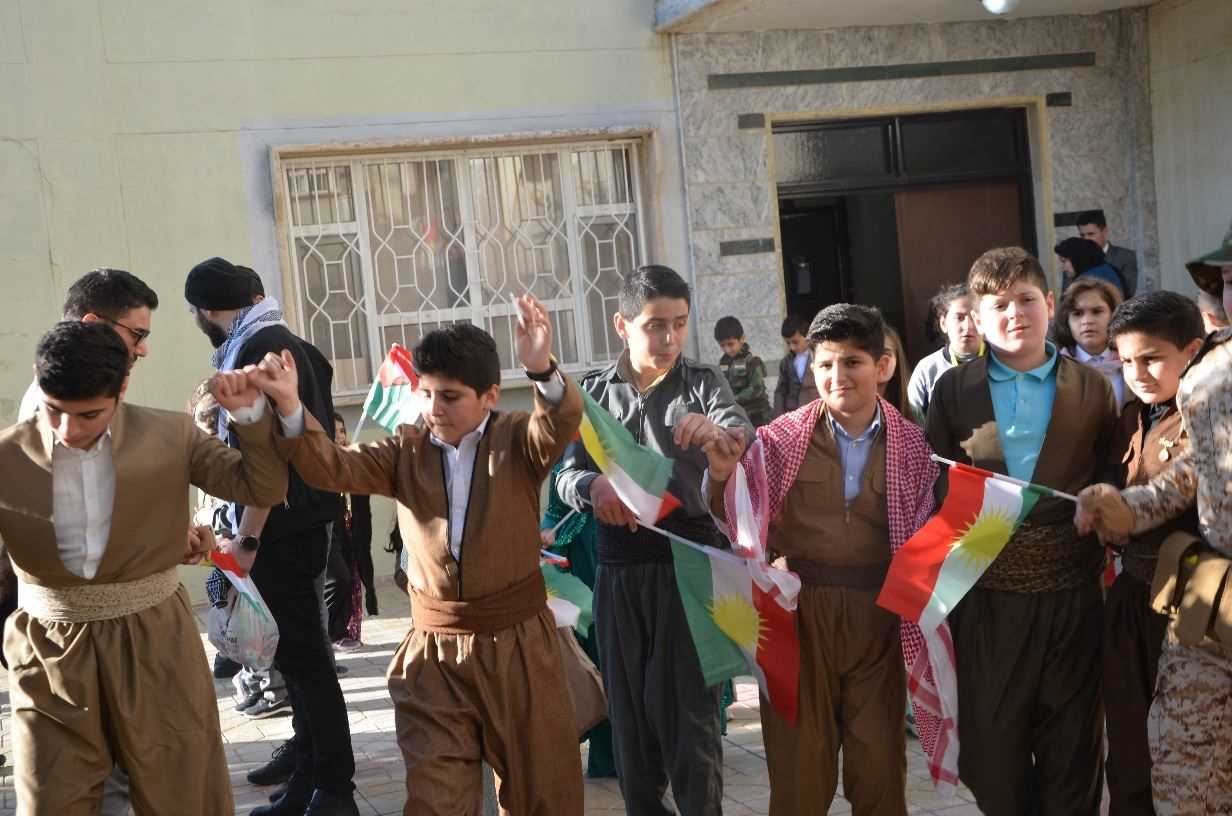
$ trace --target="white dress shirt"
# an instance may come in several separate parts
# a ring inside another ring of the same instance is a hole
[[[456,446],[446,443],[434,434],[429,435],[431,443],[443,451],[445,459],[445,484],[449,508],[448,531],[449,545],[454,558],[460,561],[464,530],[470,495],[470,490],[478,447],[490,418],[490,412],[474,430],[464,436]],[[564,395],[564,384],[559,374],[546,382],[535,382],[536,387],[550,404],[558,405]]]
[[[95,445],[86,450],[72,448],[56,440],[53,444],[52,460],[53,523],[60,561],[68,571],[87,580],[92,580],[106,551],[111,527],[116,485],[116,475],[112,452],[112,435],[109,427]],[[252,407],[234,412],[233,420],[241,425],[258,422],[264,414],[266,400],[262,396]]]
[[[53,446],[53,518],[58,551],[62,563],[70,573],[88,579],[93,579],[105,550],[110,531],[116,481],[112,455],[111,433],[109,428],[89,450],[71,448],[57,440]]]

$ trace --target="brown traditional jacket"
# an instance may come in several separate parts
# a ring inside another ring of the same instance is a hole
[[[1056,394],[1046,435],[1030,482],[1074,494],[1103,477],[1117,417],[1112,388],[1100,372],[1061,355],[1056,364]],[[945,372],[935,386],[926,424],[926,437],[937,455],[1001,474],[1007,474],[988,381],[988,356],[984,356]],[[1063,498],[1041,497],[1002,555],[981,581],[981,587],[1000,580],[996,570],[1016,557],[1008,551],[1046,528],[1048,537],[1066,536],[1079,543],[1071,525],[1075,510],[1073,503]],[[1094,535],[1081,539],[1081,558],[1067,542],[1055,556],[1077,559],[1057,568],[1067,574],[1066,585],[1074,585],[1073,572],[1097,565],[1103,554]],[[938,500],[942,501],[949,486],[944,467],[937,483]],[[1028,591],[1043,591],[1062,587],[1038,585]]]
[[[547,473],[576,433],[581,420],[582,400],[575,383],[566,380],[566,393],[559,406],[551,407],[536,390],[534,412],[493,412],[478,446],[459,560],[452,555],[448,538],[448,501],[443,450],[432,444],[428,430],[402,425],[396,434],[377,442],[343,447],[334,444],[307,412],[305,433],[296,439],[279,439],[280,446],[304,481],[318,489],[388,496],[396,499],[400,532],[408,555],[408,584],[413,593],[441,602],[470,602],[504,593],[539,575],[539,489]],[[541,609],[544,597],[541,583],[538,589]]]
[[[271,410],[256,424],[234,426],[243,446],[243,453],[198,430],[188,415],[120,403],[111,424],[112,452],[116,483],[108,544],[93,580],[74,575],[60,562],[52,514],[52,431],[34,418],[0,432],[0,538],[23,582],[52,588],[134,581],[177,566],[184,557],[186,532],[190,522],[189,485],[197,486],[211,496],[252,506],[269,506],[284,500],[288,482],[288,468],[274,447]]]
[[[1119,421],[1112,454],[1119,467],[1119,487],[1145,485],[1189,449],[1189,442],[1179,409],[1171,407],[1145,431],[1145,418],[1149,407],[1134,398],[1124,408]],[[1123,554],[1124,571],[1149,584],[1152,578],[1160,546],[1172,532],[1182,531],[1198,535],[1197,508],[1192,505],[1176,518],[1156,528],[1131,537]]]

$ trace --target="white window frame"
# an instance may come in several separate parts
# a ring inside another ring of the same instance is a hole
[[[320,349],[335,367],[334,401],[341,406],[361,403],[388,349],[383,346],[382,328],[406,323],[406,312],[381,313],[378,308],[376,278],[368,206],[366,166],[376,162],[453,160],[458,177],[467,176],[467,160],[556,153],[560,177],[572,297],[573,333],[576,340],[578,362],[561,365],[569,373],[583,372],[611,362],[620,352],[619,347],[606,352],[592,348],[592,324],[585,294],[593,285],[586,277],[580,222],[588,218],[633,216],[637,228],[632,231],[635,266],[646,263],[648,211],[643,194],[642,156],[646,138],[639,136],[602,137],[571,141],[522,141],[474,147],[432,148],[409,146],[398,149],[376,150],[359,146],[341,151],[324,148],[288,148],[272,150],[271,172],[275,196],[275,220],[282,265],[283,309],[293,328],[304,337],[310,323],[304,312],[305,278],[296,255],[296,238],[326,235],[355,236],[363,285],[363,309],[366,320],[367,381],[359,387],[341,387],[331,349]],[[289,170],[347,165],[350,172],[353,221],[299,226],[293,224]],[[470,306],[420,311],[422,325],[464,320],[486,329],[486,318],[508,316],[515,312],[512,302],[483,303],[480,251],[476,238],[473,192],[469,183],[456,183],[464,242]],[[579,205],[572,152],[624,149],[629,172],[631,205]],[[529,386],[521,368],[502,369],[502,383],[507,387]],[[548,308],[560,301],[548,301]]]

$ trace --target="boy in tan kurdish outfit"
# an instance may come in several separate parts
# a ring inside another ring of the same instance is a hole
[[[259,506],[280,502],[287,489],[287,469],[275,448],[264,398],[237,373],[216,376],[214,395],[233,414],[244,455],[196,429],[189,416],[123,404],[122,398],[130,361],[125,343],[107,323],[59,323],[40,340],[35,367],[42,402],[36,416],[0,433],[0,536],[22,584],[21,604],[6,626],[4,650],[10,666],[17,807],[22,816],[94,816],[99,812],[104,782],[116,763],[128,773],[132,805],[137,815],[223,816],[234,809],[211,679],[190,606],[175,570],[185,557],[184,530],[189,526],[189,484],[216,496]],[[200,540],[192,561],[209,544]]]
[[[579,427],[583,402],[576,386],[561,375],[550,355],[551,331],[546,310],[532,296],[518,299],[517,356],[536,387],[534,413],[498,413],[500,362],[493,338],[474,326],[460,324],[426,334],[412,352],[427,428],[400,427],[396,435],[375,443],[338,447],[298,402],[293,364],[265,366],[265,388],[289,422],[284,451],[306,483],[323,490],[391,496],[398,500],[398,522],[406,549],[413,624],[387,671],[398,737],[406,766],[406,816],[479,814],[482,790],[481,761],[495,768],[502,811],[515,816],[581,816],[583,805],[582,773],[571,704],[562,669],[558,641],[539,566],[539,489],[543,480]],[[293,428],[300,415],[307,425],[302,436]]]
[[[878,383],[890,367],[880,312],[868,306],[835,303],[819,312],[807,332],[820,399],[780,417],[757,434],[771,479],[769,503],[771,547],[803,581],[798,607],[801,665],[798,721],[792,725],[762,696],[760,709],[770,781],[769,814],[775,816],[827,811],[838,788],[838,752],[843,751],[843,790],[856,816],[906,816],[906,752],[903,714],[907,693],[898,617],[875,604],[898,536],[911,536],[931,513],[937,466],[930,461],[922,431],[878,395]],[[725,497],[726,482],[744,452],[744,437],[737,429],[707,444],[710,509],[732,529],[737,521]],[[897,511],[911,520],[899,531],[890,518]],[[754,467],[757,451],[746,454],[745,467]]]

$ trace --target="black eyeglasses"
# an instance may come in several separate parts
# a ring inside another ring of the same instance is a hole
[[[124,329],[130,333],[135,339],[138,344],[148,340],[151,334],[150,330],[134,328],[113,319],[103,318],[110,324]]]

